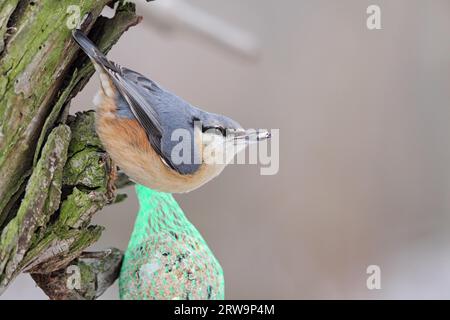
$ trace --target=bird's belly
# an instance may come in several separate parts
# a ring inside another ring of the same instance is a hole
[[[146,133],[136,120],[118,117],[115,113],[114,103],[113,105],[109,99],[104,97],[103,102],[98,107],[96,121],[96,126],[97,132],[106,150],[119,167],[134,181],[155,190],[171,193],[182,193],[191,191],[199,187],[214,178],[223,170],[225,166],[219,165],[212,166],[203,164],[193,175],[182,175],[176,172],[165,165],[158,154],[154,151],[149,142]]]

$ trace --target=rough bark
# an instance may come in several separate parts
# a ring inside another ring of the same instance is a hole
[[[51,273],[41,274],[32,274],[33,279],[52,300],[92,300],[97,298],[103,294],[117,278],[120,270],[123,254],[120,250],[112,248],[102,252],[84,253],[78,258],[72,262],[69,268],[65,269],[61,269]]]
[[[32,273],[37,282],[51,298],[96,298],[102,291],[98,285],[99,280],[104,288],[107,278],[111,282],[111,274],[117,274],[120,263],[118,250],[111,255],[98,255],[87,260],[79,257],[83,251],[100,237],[103,227],[89,225],[92,215],[106,205],[116,201],[114,184],[115,176],[115,166],[104,151],[95,133],[93,112],[82,113],[67,117],[70,100],[82,89],[94,72],[93,68],[71,39],[71,30],[65,25],[72,13],[66,9],[75,3],[71,0],[52,1],[3,0],[0,6],[0,238],[0,295],[18,274],[24,271]],[[106,53],[126,30],[140,21],[134,12],[134,5],[121,3],[113,19],[99,17],[104,5],[114,3],[108,0],[86,0],[77,2],[82,17],[89,13],[81,27],[99,46]],[[64,292],[56,290],[55,283],[62,283],[55,280],[63,278],[69,265],[79,265],[83,271],[83,288],[74,292]]]

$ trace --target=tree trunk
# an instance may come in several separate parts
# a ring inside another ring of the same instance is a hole
[[[103,227],[89,225],[92,215],[106,205],[116,201],[114,182],[116,169],[111,160],[103,150],[94,128],[94,113],[89,112],[68,116],[69,101],[82,89],[94,72],[93,67],[71,39],[71,32],[66,23],[78,15],[84,19],[81,27],[99,46],[106,53],[126,30],[140,21],[133,4],[121,2],[113,19],[99,17],[103,7],[114,3],[108,0],[80,0],[75,7],[72,0],[3,0],[0,4],[0,235],[0,295],[14,278],[23,271],[31,273],[38,284],[51,299],[92,299],[98,297],[116,278],[120,267],[121,253],[114,248],[101,254],[81,255],[83,251],[100,237]],[[71,274],[68,268],[81,270],[81,287],[72,288],[66,284]]]

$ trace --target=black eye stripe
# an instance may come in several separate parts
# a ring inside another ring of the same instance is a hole
[[[201,131],[205,132],[209,130],[216,130],[220,131],[220,133],[224,136],[226,136],[226,129],[222,127],[218,126],[211,126],[207,127],[203,127],[203,130]]]

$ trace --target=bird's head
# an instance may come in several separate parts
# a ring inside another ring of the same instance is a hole
[[[202,147],[202,159],[205,164],[225,165],[229,164],[238,153],[246,149],[247,146],[270,138],[270,133],[266,130],[245,129],[237,122],[225,116],[211,113],[204,113],[202,117],[198,119],[197,132],[201,135]]]

